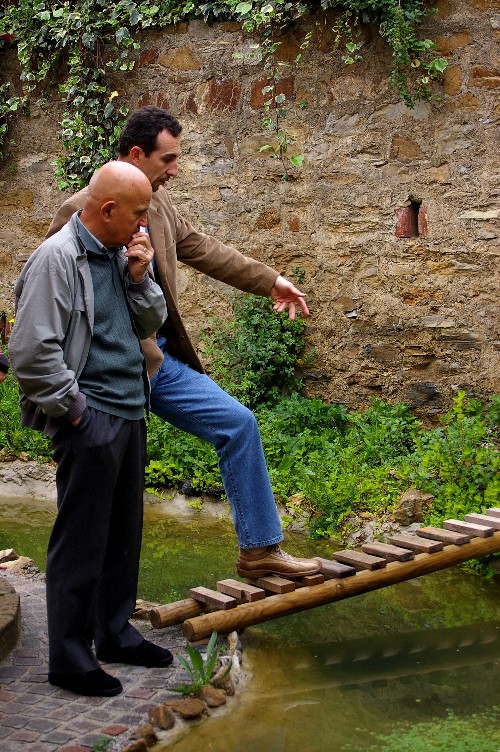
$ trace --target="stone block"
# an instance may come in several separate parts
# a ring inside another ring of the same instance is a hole
[[[470,78],[470,85],[474,87],[492,89],[500,87],[500,72],[483,67],[479,65],[474,65],[472,68]]]
[[[435,38],[436,51],[441,54],[447,55],[451,54],[455,50],[471,44],[472,40],[471,34],[469,30],[465,30],[465,31],[449,35],[439,36]]]
[[[32,191],[27,189],[22,189],[6,192],[0,192],[0,210],[11,211],[16,211],[22,208],[32,207],[34,204],[34,199]]]
[[[472,0],[471,4],[473,9],[484,10],[496,10],[500,8],[499,0]]]
[[[477,110],[480,105],[479,101],[471,92],[465,92],[456,99],[452,101],[447,101],[444,106],[446,111],[458,111],[471,112]]]
[[[255,223],[254,228],[257,230],[267,229],[271,229],[279,226],[281,222],[281,218],[279,214],[276,210],[272,209],[268,209],[263,211],[258,217]]]
[[[448,163],[444,163],[435,168],[431,168],[429,172],[432,179],[436,182],[440,184],[446,184],[450,182],[450,171]]]
[[[276,59],[285,62],[292,63],[301,52],[300,48],[300,44],[296,40],[288,38],[284,38],[281,42],[276,52]]]
[[[424,327],[429,328],[452,328],[455,324],[454,320],[443,315],[437,314],[426,316],[422,317],[422,323]]]
[[[250,104],[253,109],[259,109],[263,107],[265,102],[269,100],[272,97],[273,93],[269,92],[265,94],[262,93],[262,89],[269,85],[269,80],[265,78],[259,78],[261,79],[254,80],[251,87],[251,99]],[[287,100],[291,100],[293,97],[295,78],[291,76],[280,78],[276,85],[275,95],[283,94]]]
[[[182,699],[168,701],[164,704],[185,719],[195,718],[207,713],[207,705],[198,698],[192,697],[194,698],[184,698]]]
[[[159,705],[149,709],[149,719],[153,725],[161,729],[167,730],[172,728],[175,724],[175,716],[172,710],[165,705]]]
[[[460,91],[462,85],[461,70],[460,65],[453,65],[447,67],[444,73],[444,90],[445,94],[452,96],[456,94]]]
[[[381,344],[383,345],[377,345],[367,344],[362,349],[362,356],[369,357],[382,363],[389,362],[395,363],[401,359],[401,352],[396,346]]]
[[[185,45],[187,46],[178,47],[163,53],[158,56],[158,63],[164,67],[177,71],[196,71],[201,69],[202,65],[196,54],[190,45]]]
[[[151,64],[155,63],[158,59],[159,55],[159,51],[156,49],[142,49],[139,54],[138,67],[144,67]]]
[[[132,734],[131,737],[138,740],[141,739],[145,741],[147,747],[151,747],[158,742],[158,738],[152,724],[144,724],[136,729]]]
[[[395,135],[392,139],[389,158],[401,161],[412,161],[422,159],[424,155],[418,143],[409,137],[399,135]]]
[[[450,0],[438,0],[436,6],[438,13],[438,17],[439,19],[448,17],[452,13],[453,9],[452,4]]]
[[[153,92],[146,92],[140,95],[138,99],[136,104],[136,108],[140,108],[147,105],[152,105],[166,109],[170,108],[169,100],[166,94],[162,92],[157,91]]]
[[[139,739],[133,742],[122,749],[121,752],[147,752],[148,748],[145,739]],[[85,746],[85,752],[89,752],[89,748]]]
[[[492,210],[487,210],[483,211],[477,210],[468,210],[464,212],[457,217],[460,219],[489,220],[496,219],[500,218],[500,209],[496,209]]]
[[[225,79],[221,80],[211,79],[209,84],[205,102],[208,112],[218,112],[228,110],[235,110],[240,100],[241,94],[241,85],[234,79]]]
[[[413,409],[420,407],[428,406],[430,404],[440,404],[442,396],[435,385],[430,382],[414,382],[407,387],[405,395],[405,401],[407,401]]]

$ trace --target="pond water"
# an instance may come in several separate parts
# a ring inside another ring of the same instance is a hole
[[[244,667],[250,677],[229,713],[192,726],[187,734],[163,749],[179,752],[202,748],[208,752],[407,752],[500,752],[500,589],[497,581],[487,582],[453,567],[444,571],[250,628],[243,633]],[[233,576],[237,544],[230,521],[192,515],[186,520],[175,519],[154,505],[147,506],[139,591],[140,597],[161,602],[185,598],[190,587],[198,585],[213,587],[217,579]],[[44,568],[46,545],[54,513],[53,505],[7,498],[0,505],[0,548],[11,546]],[[331,556],[333,546],[287,534],[287,549],[296,554]]]

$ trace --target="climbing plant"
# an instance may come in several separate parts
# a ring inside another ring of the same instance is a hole
[[[273,137],[263,148],[271,157],[281,160],[286,177],[288,168],[299,168],[304,157],[290,152],[295,140],[283,123],[287,115],[286,100],[278,85],[286,69],[278,54],[283,35],[293,24],[299,35],[299,21],[309,16],[317,28],[326,24],[331,10],[334,45],[343,48],[343,60],[348,66],[359,62],[363,53],[362,27],[367,25],[376,29],[393,51],[393,68],[389,75],[390,83],[410,107],[420,98],[431,99],[430,83],[446,68],[446,61],[433,55],[434,43],[419,36],[419,26],[433,12],[426,0],[319,0],[214,0],[200,4],[187,0],[120,0],[112,5],[104,0],[6,0],[0,8],[0,60],[7,45],[16,47],[21,70],[21,85],[16,92],[7,82],[0,82],[0,155],[6,140],[9,119],[15,111],[27,112],[30,106],[48,107],[51,115],[57,101],[61,111],[59,136],[64,146],[64,153],[56,163],[56,177],[60,188],[81,187],[97,167],[114,155],[119,132],[128,111],[119,93],[120,76],[133,69],[140,47],[140,33],[147,28],[161,29],[184,20],[200,18],[209,23],[218,20],[236,20],[258,39],[257,51],[264,63],[267,79],[264,89],[264,124]],[[314,44],[314,33],[304,34],[300,52],[293,65],[300,64],[303,52]]]

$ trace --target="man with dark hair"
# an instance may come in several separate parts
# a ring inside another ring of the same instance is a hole
[[[16,285],[16,318],[9,344],[11,366],[22,391],[21,408],[23,424],[43,431],[52,438],[56,463],[57,514],[49,541],[46,574],[50,684],[87,696],[114,696],[123,690],[120,681],[103,670],[98,661],[114,662],[164,668],[172,662],[171,652],[146,640],[129,621],[135,607],[141,543],[146,436],[144,414],[150,393],[140,340],[155,332],[167,315],[163,293],[147,272],[154,253],[147,234],[142,232],[153,190],[145,175],[133,165],[112,161],[92,175],[84,208],[72,215],[68,223],[30,256]]]
[[[156,107],[148,106],[136,111],[131,115],[121,133],[119,141],[119,153],[121,158],[127,158],[133,146],[140,144],[145,156],[149,157],[157,147],[157,137],[162,131],[166,131],[175,138],[181,134],[182,126],[177,119],[165,110]]]
[[[309,312],[303,294],[292,283],[264,264],[244,255],[231,246],[195,229],[176,209],[164,184],[178,174],[181,124],[165,110],[150,105],[133,112],[121,133],[119,159],[134,165],[144,172],[152,186],[153,196],[148,214],[148,230],[155,253],[154,265],[156,278],[166,299],[169,316],[157,333],[156,342],[151,339],[142,343],[151,380],[151,407],[153,412],[177,427],[212,443],[218,455],[220,472],[231,509],[240,548],[237,564],[238,574],[243,577],[257,577],[276,574],[290,578],[317,573],[321,567],[318,560],[293,558],[279,547],[283,535],[266,465],[258,426],[253,413],[230,396],[205,374],[201,363],[189,339],[180,315],[176,285],[177,261],[183,262],[200,272],[243,291],[273,298],[275,311],[281,312],[289,306],[289,315],[293,320],[297,305],[306,316]],[[85,204],[88,189],[84,189],[64,202],[53,220],[48,235],[61,228],[74,211]]]

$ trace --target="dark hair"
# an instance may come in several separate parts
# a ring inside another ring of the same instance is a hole
[[[5,373],[7,373],[9,369],[9,363],[7,358],[0,350],[0,371],[2,371]]]
[[[147,158],[155,150],[157,137],[160,132],[167,130],[173,137],[177,137],[182,131],[182,127],[178,120],[164,109],[149,104],[137,110],[130,115],[121,133],[119,141],[119,154],[123,157],[127,157],[133,146],[139,146]]]

